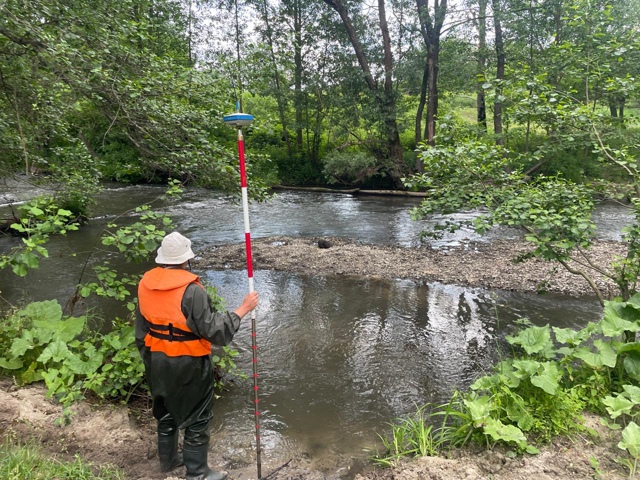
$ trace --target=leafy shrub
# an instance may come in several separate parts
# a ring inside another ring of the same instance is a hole
[[[121,398],[127,401],[138,388],[143,386],[145,370],[135,343],[135,327],[118,319],[113,326],[113,330],[107,334],[100,336],[100,346],[97,353],[103,360],[99,368],[87,376],[84,387],[92,391],[102,398]]]
[[[19,221],[11,225],[11,229],[18,235],[22,237],[22,245],[13,249],[9,254],[0,255],[0,270],[10,266],[14,274],[25,277],[29,269],[38,268],[40,257],[48,257],[48,252],[44,246],[51,235],[59,234],[63,235],[70,231],[78,228],[72,217],[72,212],[61,208],[50,198],[38,197],[19,207]]]
[[[379,464],[390,465],[404,455],[417,455],[415,449],[409,448],[416,431],[427,431],[435,450],[466,445],[470,441],[487,444],[490,448],[497,443],[512,445],[519,451],[537,453],[536,443],[548,441],[555,436],[583,430],[581,414],[585,409],[599,413],[606,411],[614,421],[610,426],[620,429],[624,426],[623,439],[618,446],[631,456],[628,466],[633,473],[640,456],[640,429],[635,421],[640,417],[640,388],[636,385],[640,378],[640,342],[635,342],[635,335],[640,329],[640,292],[627,301],[607,301],[601,322],[591,323],[581,330],[531,326],[506,339],[514,348],[514,357],[497,363],[492,374],[483,376],[471,385],[471,392],[455,392],[449,404],[428,407],[434,409],[429,416],[422,415],[427,406],[420,407],[416,416],[408,418],[393,426],[392,440],[383,440],[387,451],[373,459]],[[412,425],[417,419],[424,423],[419,429]]]
[[[9,349],[4,352],[4,356],[0,358],[0,367],[4,372],[13,374],[19,384],[27,384],[41,380],[45,381],[49,397],[54,397],[64,405],[68,405],[83,397],[81,388],[83,379],[97,370],[102,363],[103,357],[92,341],[80,341],[83,333],[87,334],[85,317],[63,317],[62,309],[56,301],[34,302],[6,319],[4,323],[9,325],[14,324],[20,325],[22,333],[19,337],[14,338]],[[10,326],[2,334],[8,333],[14,328]]]
[[[362,184],[369,178],[377,173],[375,158],[370,154],[363,152],[356,152],[332,150],[324,159],[324,165],[323,172],[329,184],[356,185]]]
[[[73,403],[84,398],[86,392],[90,391],[100,398],[127,402],[134,392],[145,394],[144,367],[135,343],[135,329],[128,321],[116,320],[109,334],[93,333],[88,330],[86,317],[65,317],[60,306],[55,300],[33,303],[8,315],[0,325],[0,344],[3,353],[0,359],[0,374],[10,375],[21,385],[43,380],[47,388],[47,396],[60,402],[65,408],[65,415]],[[226,375],[242,376],[233,360],[239,353],[230,347],[223,347],[219,354],[212,356],[212,361],[217,372],[216,387],[221,388],[225,386]],[[219,297],[214,304],[221,305]]]

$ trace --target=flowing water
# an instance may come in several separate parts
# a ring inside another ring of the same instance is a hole
[[[295,455],[307,455],[317,467],[334,474],[344,473],[346,466],[361,463],[378,445],[377,434],[387,432],[390,420],[414,410],[416,404],[445,401],[454,389],[464,389],[495,362],[504,351],[504,336],[515,331],[515,320],[525,317],[535,324],[578,327],[598,318],[601,310],[595,299],[532,295],[401,280],[391,281],[303,275],[262,270],[255,264],[255,283],[262,299],[256,313],[258,329],[260,402],[264,465],[277,466]],[[313,193],[283,192],[272,202],[250,206],[252,238],[288,235],[317,237],[343,236],[369,243],[415,244],[423,224],[410,221],[409,209],[419,204],[419,200],[394,197],[372,197]],[[0,281],[2,296],[11,301],[57,298],[63,303],[70,297],[88,255],[107,222],[114,216],[163,192],[156,187],[121,187],[105,191],[89,225],[63,239],[53,239],[50,248],[51,258],[24,280],[3,272]],[[192,189],[177,203],[163,206],[175,220],[177,229],[192,239],[196,252],[204,247],[244,241],[241,206],[219,193]],[[216,403],[212,449],[237,467],[255,462],[252,382],[240,381]],[[239,304],[247,289],[245,271],[198,271],[209,283],[216,285],[230,308]],[[619,239],[620,226],[631,217],[618,206],[603,206],[595,216],[604,239]],[[245,372],[251,372],[250,321],[245,320],[232,345],[241,352],[236,364]],[[511,230],[497,230],[483,239],[466,230],[439,240],[434,246],[442,249],[468,240],[485,241],[517,235]],[[107,317],[117,311],[115,305],[98,305]],[[142,271],[150,265],[127,266],[133,271]],[[71,262],[65,252],[81,252]],[[15,241],[4,240],[1,246],[6,249]],[[99,253],[90,258],[104,259]]]

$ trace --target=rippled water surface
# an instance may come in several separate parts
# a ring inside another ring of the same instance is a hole
[[[504,336],[515,331],[514,319],[526,317],[537,325],[580,326],[599,318],[600,308],[595,300],[521,294],[416,282],[313,276],[261,270],[258,263],[254,279],[262,300],[257,312],[263,452],[265,465],[278,465],[294,455],[305,453],[321,468],[336,472],[354,459],[364,459],[378,444],[376,434],[386,432],[391,419],[412,411],[417,403],[445,401],[454,389],[465,388],[499,358],[505,347]],[[374,197],[292,192],[282,192],[271,203],[251,205],[251,229],[253,238],[281,235],[310,236],[341,236],[371,243],[415,244],[424,225],[410,220],[409,209],[418,205],[419,200],[395,197]],[[162,193],[157,187],[123,187],[105,191],[89,226],[51,244],[51,258],[25,279],[16,279],[5,271],[0,280],[1,295],[10,300],[58,298],[63,304],[70,296],[86,264],[106,258],[93,249],[105,224],[121,213]],[[181,230],[194,241],[194,248],[244,241],[241,206],[222,194],[201,190],[188,190],[181,202],[163,205]],[[253,389],[249,381],[240,381],[217,402],[212,449],[238,466],[253,463]],[[209,283],[216,285],[230,308],[237,306],[246,292],[246,274],[241,271],[198,271]],[[595,215],[602,238],[619,239],[620,226],[631,217],[618,206],[603,206]],[[247,318],[232,345],[241,351],[237,364],[246,373],[251,371],[250,323]],[[482,239],[467,230],[445,237],[434,246],[446,247],[469,239],[485,241],[516,236],[513,231],[499,230]],[[97,304],[107,318],[118,311],[115,305]],[[137,273],[149,265],[126,266]],[[4,240],[0,247],[8,249],[15,240]]]

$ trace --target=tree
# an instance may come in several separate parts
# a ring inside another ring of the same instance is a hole
[[[20,131],[30,159],[48,170],[68,168],[71,159],[81,154],[84,162],[74,161],[72,170],[79,173],[81,164],[92,164],[118,179],[157,180],[173,177],[223,188],[236,188],[235,152],[218,141],[232,136],[221,125],[223,99],[228,98],[229,83],[212,71],[192,69],[186,37],[187,20],[175,1],[149,2],[130,0],[107,5],[100,2],[62,2],[58,0],[41,0],[25,4],[11,0],[4,3],[0,25],[0,52],[3,68],[2,98],[7,99],[0,107],[6,119],[12,110],[19,109],[10,124],[15,131]],[[109,155],[113,149],[118,149],[119,155]],[[24,122],[32,117],[31,126]],[[104,163],[107,157],[115,163]],[[97,180],[96,174],[86,178]]]
[[[477,74],[478,86],[476,94],[476,101],[477,123],[486,133],[487,128],[486,115],[486,107],[485,92],[482,86],[486,71],[487,55],[486,29],[487,11],[488,0],[478,0],[478,10],[477,17],[474,18],[474,23],[477,29],[478,33],[477,62]]]
[[[424,41],[427,54],[426,65],[424,73],[426,80],[427,89],[426,93],[427,101],[427,108],[425,134],[426,141],[431,145],[434,145],[435,128],[435,124],[438,112],[438,80],[440,45],[440,39],[447,12],[447,0],[434,0],[433,7],[433,18],[431,15],[430,8],[427,0],[416,0],[418,15],[420,22],[421,31]],[[421,95],[421,105],[424,100],[424,95]],[[419,114],[422,110],[419,105]]]
[[[618,287],[619,294],[625,302],[638,292],[640,275],[640,162],[627,147],[618,148],[621,136],[619,130],[610,128],[605,118],[580,101],[560,95],[551,85],[535,85],[529,82],[526,88],[520,88],[520,98],[512,98],[515,104],[528,111],[541,111],[567,139],[580,134],[599,155],[599,159],[610,174],[617,172],[619,181],[623,181],[624,196],[630,199],[635,218],[626,231],[625,238],[627,253],[611,265],[601,265],[588,253],[594,239],[595,227],[591,219],[596,196],[615,193],[603,188],[595,189],[593,185],[580,184],[558,175],[533,177],[522,168],[534,155],[529,152],[517,154],[485,140],[478,140],[472,136],[453,138],[449,144],[433,147],[423,147],[419,155],[425,163],[425,173],[413,176],[407,182],[407,187],[425,190],[427,196],[413,215],[419,218],[437,213],[447,214],[466,209],[482,209],[488,211],[472,224],[481,234],[497,224],[522,229],[525,238],[532,246],[531,251],[519,260],[534,257],[556,262],[569,271],[584,278],[590,285],[602,304],[610,293],[597,284],[593,275],[605,277]],[[451,220],[433,230],[458,229],[463,223]],[[534,106],[522,100],[530,98],[529,88],[539,100]],[[549,110],[539,109],[547,102],[555,105]]]
[[[383,127],[383,141],[381,145],[381,149],[377,154],[380,162],[388,164],[384,167],[396,186],[401,186],[401,179],[405,172],[402,147],[397,123],[396,98],[393,81],[394,62],[391,39],[387,22],[386,5],[385,0],[378,0],[378,31],[382,40],[382,70],[384,75],[382,88],[372,72],[369,59],[361,38],[355,27],[351,16],[342,0],[324,0],[326,4],[335,10],[339,15],[343,24],[368,88],[379,104]],[[389,162],[385,162],[384,156],[389,158]]]
[[[505,77],[505,70],[506,58],[502,26],[502,10],[500,0],[492,0],[494,23],[495,47],[497,64],[496,65],[496,83],[497,87],[494,104],[494,133],[496,137],[496,142],[499,146],[504,144],[503,131],[503,122],[502,113],[503,105],[501,84]]]

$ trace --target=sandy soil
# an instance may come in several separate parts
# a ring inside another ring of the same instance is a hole
[[[526,292],[544,291],[575,296],[593,295],[593,291],[584,278],[573,274],[553,263],[535,259],[514,263],[514,259],[527,253],[530,248],[522,242],[512,241],[497,241],[490,243],[470,243],[463,246],[444,250],[425,247],[406,247],[364,244],[341,238],[311,238],[271,237],[251,241],[255,269],[267,269],[325,276],[366,276],[389,279],[402,278],[423,281]],[[586,263],[607,267],[616,256],[625,255],[624,245],[617,242],[596,242],[585,257],[579,255],[570,264],[571,268],[584,270],[608,297],[615,293],[615,285]],[[196,262],[197,269],[243,269],[246,265],[245,248],[243,244],[222,245],[201,253]]]
[[[303,239],[276,237],[253,242],[255,268],[282,270],[318,275],[362,275],[384,278],[406,278],[480,287],[527,291],[544,290],[578,296],[591,294],[589,286],[583,279],[562,271],[554,272],[552,264],[536,261],[514,264],[511,259],[526,251],[526,247],[516,242],[498,242],[491,244],[472,244],[446,251],[417,248],[364,245],[341,239]],[[45,398],[44,386],[38,385],[17,389],[10,379],[0,379],[0,433],[10,438],[24,440],[33,439],[47,451],[67,459],[77,454],[97,464],[109,464],[123,468],[130,479],[157,480],[184,478],[184,468],[179,468],[169,476],[159,471],[156,455],[155,428],[148,406],[97,405],[90,402],[78,404],[69,426],[59,427],[54,424],[62,409]],[[591,434],[559,439],[536,456],[513,457],[503,450],[454,452],[449,458],[424,458],[389,469],[371,469],[357,474],[347,471],[343,477],[358,480],[477,480],[618,479],[627,478],[628,472],[614,461],[627,455],[617,446],[619,434],[600,426],[596,418],[587,417],[586,424],[593,429]],[[332,480],[338,478],[310,468],[310,461],[305,457],[292,459],[287,465],[262,465],[262,477],[274,480]],[[244,269],[244,245],[227,245],[200,253],[196,268]],[[598,243],[592,251],[597,262],[606,264],[614,255],[623,253],[622,245],[614,243]],[[255,464],[242,469],[230,471],[230,478],[240,480],[256,479]],[[596,275],[596,283],[612,294],[615,288],[601,276]],[[229,459],[217,458],[210,452],[211,466],[229,464]]]

